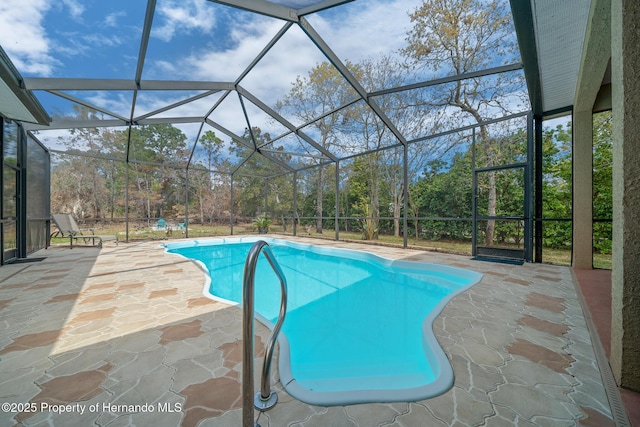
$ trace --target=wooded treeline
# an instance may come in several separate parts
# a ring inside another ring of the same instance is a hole
[[[154,125],[133,130],[132,139],[149,138],[154,144],[132,144],[128,175],[124,160],[108,160],[99,156],[121,157],[128,131],[92,130],[78,131],[75,136],[91,143],[91,151],[84,149],[80,155],[56,155],[52,171],[52,212],[71,212],[79,218],[123,219],[125,214],[125,191],[127,178],[129,183],[129,215],[133,220],[154,222],[158,218],[185,219],[187,150],[183,133],[170,125]],[[449,143],[439,142],[442,147],[453,147],[427,155],[420,170],[412,170],[409,191],[409,235],[432,240],[441,239],[467,241],[471,239],[472,193],[472,148],[470,135],[456,135],[446,137]],[[403,210],[398,198],[397,178],[401,177],[401,148],[394,148],[340,162],[338,190],[340,217],[341,230],[361,231],[364,238],[375,239],[378,234],[400,235]],[[545,246],[561,248],[571,243],[571,194],[571,127],[568,123],[544,130],[543,183]],[[202,224],[228,223],[231,214],[230,197],[231,176],[225,173],[208,172],[215,166],[223,168],[228,161],[221,153],[222,143],[212,132],[203,137],[208,162],[194,163],[189,170],[189,221]],[[290,227],[293,219],[293,173],[267,179],[242,176],[234,177],[234,216],[251,218],[265,213],[276,222]],[[317,226],[318,199],[322,207],[321,228],[334,229],[335,205],[335,165],[297,172],[297,217],[302,225]],[[611,119],[609,114],[594,115],[594,219],[611,220]],[[500,173],[496,178],[497,215],[516,215],[522,212],[524,176],[519,173]],[[515,222],[496,224],[495,242],[518,242],[523,232]],[[610,251],[610,222],[595,222],[594,248],[604,252]],[[508,147],[515,160],[526,150],[526,136],[521,130],[502,142],[502,147]],[[260,156],[250,156],[245,165],[257,174],[272,170],[271,162]],[[241,158],[249,148],[236,142],[231,146]],[[264,137],[257,128],[253,133]]]

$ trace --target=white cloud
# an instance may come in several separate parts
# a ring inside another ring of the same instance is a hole
[[[383,54],[393,54],[403,46],[406,30],[410,25],[408,14],[417,4],[416,0],[396,0],[392,2],[380,1],[358,2],[358,7],[338,15],[337,19],[331,21],[320,16],[309,17],[309,21],[341,59],[356,62]],[[284,25],[282,21],[264,18],[247,21],[230,21],[233,26],[227,30],[225,48],[209,44],[198,50],[190,49],[186,57],[154,62],[153,66],[164,75],[170,75],[174,78],[228,82],[234,82],[246,68]],[[273,106],[277,100],[286,95],[297,76],[306,76],[313,67],[326,59],[315,45],[299,27],[293,26],[288,31],[240,84],[268,105]],[[216,113],[216,119],[225,124],[235,123],[232,130],[239,132],[246,126],[241,110],[237,108],[226,108]],[[267,124],[252,121],[252,125],[267,128]],[[261,119],[254,116],[253,120]]]
[[[127,15],[126,11],[118,11],[107,15],[104,20],[105,26],[110,27],[116,27],[118,24],[118,20],[119,18],[127,16]]]
[[[358,3],[357,14],[354,9],[339,15],[339,19],[330,21],[319,16],[310,16],[309,21],[342,60],[349,60],[356,62],[382,54],[393,54],[404,45],[404,38],[410,25],[408,13],[416,7],[416,0],[396,0],[392,2],[386,1],[373,1]],[[235,81],[260,51],[264,48],[283,25],[282,21],[267,18],[248,21],[236,21],[225,37],[231,40],[231,48],[221,49],[209,45],[198,51],[191,50],[188,56],[182,60],[165,61],[158,64],[173,75],[181,75],[197,79],[227,81]],[[327,60],[309,39],[297,26],[293,26],[267,55],[268,61],[261,62],[261,79],[266,90],[275,86],[289,86],[298,75],[306,75],[309,70],[319,62]]]
[[[16,67],[22,73],[44,77],[51,76],[55,67],[60,65],[59,61],[51,55],[52,42],[44,26],[47,14],[51,7],[61,7],[52,2],[44,0],[1,0],[0,5],[0,43],[9,56]],[[77,0],[63,0],[62,5],[66,8],[73,19],[79,20],[84,12],[84,6]]]
[[[408,14],[416,5],[416,0],[396,0],[363,2],[331,21],[319,16],[310,17],[309,21],[342,60],[358,61],[383,54],[395,54],[403,45],[406,31],[410,24]],[[282,21],[264,18],[245,22],[238,20],[225,36],[232,41],[224,49],[210,46],[191,52],[183,59],[153,63],[171,75],[183,78],[234,82],[283,25]],[[286,94],[297,76],[306,76],[313,67],[326,59],[311,40],[297,26],[293,26],[248,76],[241,82],[242,86],[271,106]]]
[[[122,92],[99,92],[91,93],[91,95],[86,97],[86,100],[93,105],[100,107],[108,111],[126,118],[129,116],[131,109],[131,105],[133,94],[127,91]],[[110,120],[112,117],[105,115]]]
[[[358,62],[364,59],[378,56],[382,54],[392,55],[405,45],[406,32],[412,26],[408,15],[421,3],[415,0],[394,0],[392,1],[380,1],[356,2],[349,4],[337,18],[330,21],[318,16],[310,16],[309,21],[342,60],[348,59],[353,62]]]
[[[245,14],[232,14],[225,23],[227,27],[222,35],[216,34],[216,4],[203,0],[158,0],[152,36],[167,42],[182,34],[198,32],[201,43],[190,45],[181,51],[182,57],[166,56],[145,66],[146,74],[179,80],[235,81],[257,55],[283,26],[283,21],[254,15],[249,19],[232,19]],[[393,53],[404,44],[405,33],[410,25],[407,13],[418,5],[418,0],[370,0],[338,8],[334,12],[309,17],[309,21],[335,51],[339,58],[356,62],[383,53]],[[30,74],[50,76],[56,63],[52,56],[52,51],[69,55],[86,53],[83,49],[95,49],[126,44],[126,37],[114,33],[111,37],[101,38],[89,33],[72,37],[65,37],[68,51],[61,44],[51,44],[43,27],[45,16],[52,3],[45,0],[0,0],[0,42],[20,70]],[[241,84],[270,106],[286,94],[297,76],[305,76],[318,63],[326,59],[304,32],[294,25]],[[130,98],[109,94],[93,94],[92,102],[127,116],[130,108]],[[234,131],[241,133],[245,123],[240,110],[219,111],[221,123],[235,123]],[[149,99],[139,99],[136,112],[158,108],[172,100],[149,95]],[[207,111],[206,101],[181,107],[179,114],[200,116]],[[79,0],[64,0],[64,6],[79,19],[86,12]],[[107,27],[114,27],[128,12],[118,11],[101,18]],[[224,47],[214,44],[220,37],[224,38]],[[252,125],[267,128],[266,124],[252,121]],[[175,115],[176,110],[164,115]]]
[[[277,99],[269,99],[274,97],[281,98],[290,91],[291,85],[298,76],[305,77],[317,65],[327,59],[310,39],[297,27],[292,27],[287,33],[269,53],[241,83],[244,87],[253,92],[253,94],[273,105]]]
[[[110,47],[119,46],[126,43],[126,38],[121,34],[112,34],[108,35],[96,34],[86,34],[81,37],[85,44],[90,45],[92,49],[104,47]]]
[[[76,0],[62,0],[62,3],[68,8],[70,13],[73,18],[78,19],[81,17],[84,12],[84,7],[81,3]]]
[[[0,5],[0,43],[11,59],[14,64],[21,72],[41,76],[50,76],[57,61],[50,55],[50,43],[43,26],[43,19],[50,6],[51,2],[44,0],[1,0]]]
[[[283,25],[282,21],[270,20],[258,20],[250,22],[238,22],[236,27],[229,31],[232,48],[222,49],[215,49],[215,46],[208,46],[204,49],[192,53],[182,60],[160,63],[164,70],[169,71],[174,75],[184,75],[189,72],[190,78],[226,82],[233,82],[238,78]],[[324,59],[313,43],[296,27],[292,27],[241,84],[260,98],[284,94],[298,75],[306,75],[311,68]]]
[[[232,42],[232,48],[215,50],[211,45],[184,58],[172,61],[154,62],[154,67],[162,68],[163,72],[175,76],[188,79],[227,82],[234,82],[282,27],[284,23],[276,20],[261,19],[249,22],[236,22],[235,28],[229,30],[228,35]],[[306,75],[313,66],[323,58],[313,43],[296,27],[292,27],[289,31],[246,78],[240,83],[244,88],[272,107],[277,100],[287,93],[291,84],[298,75]],[[243,129],[247,126],[241,109],[237,101],[237,97],[234,93],[214,115],[214,119],[238,134],[242,134]],[[266,130],[269,126],[265,114],[252,115],[252,125]],[[211,103],[198,111],[196,115],[203,115],[212,105]]]
[[[168,0],[159,4],[156,10],[157,15],[155,19],[160,18],[161,22],[159,26],[155,25],[152,31],[153,36],[167,42],[171,40],[176,33],[183,31],[187,32],[195,30],[205,33],[211,32],[215,25],[215,16],[214,9],[208,2],[200,0],[189,0],[183,1]]]

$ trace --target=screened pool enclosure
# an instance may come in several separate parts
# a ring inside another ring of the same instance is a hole
[[[88,31],[110,37],[100,48],[83,50],[84,68],[74,58],[47,76],[21,71],[22,86],[33,93],[52,118],[49,123],[22,123],[25,136],[46,146],[51,157],[51,213],[71,213],[82,224],[118,234],[120,240],[191,237],[268,231],[283,234],[362,240],[527,260],[541,260],[544,237],[542,182],[552,182],[563,188],[566,209],[552,213],[554,245],[571,254],[571,176],[555,174],[557,164],[542,163],[542,117],[533,118],[508,2],[494,2],[488,18],[501,23],[488,35],[472,25],[458,29],[475,52],[436,59],[422,58],[415,47],[422,2],[401,2],[397,11],[382,2],[309,1],[295,2],[199,1],[181,8],[166,1],[134,4],[102,30]],[[553,147],[570,156],[570,149],[552,134]],[[102,4],[91,11],[101,16],[111,16]],[[114,36],[126,30],[127,44]],[[384,23],[399,19],[394,30]],[[181,21],[172,20],[179,11],[185,13]],[[566,120],[562,130],[571,135]]]

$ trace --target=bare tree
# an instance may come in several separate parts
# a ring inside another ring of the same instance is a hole
[[[327,62],[323,62],[312,69],[306,78],[298,76],[292,86],[288,95],[282,100],[277,103],[277,109],[282,112],[287,112],[294,115],[303,123],[309,123],[318,133],[318,144],[329,151],[337,142],[333,130],[345,120],[344,112],[336,111],[336,109],[355,97],[355,92],[334,67]],[[322,233],[323,197],[323,167],[320,163],[317,169],[316,198],[316,233]],[[347,64],[348,68],[353,68],[351,64]],[[313,149],[313,154],[319,154]]]
[[[458,75],[489,68],[510,62],[516,62],[517,47],[508,4],[501,0],[424,0],[421,6],[415,9],[410,15],[413,26],[407,35],[408,46],[402,50],[409,65],[416,69]],[[524,88],[521,72],[513,72],[486,77],[461,80],[439,87],[432,97],[423,101],[430,106],[444,109],[453,107],[453,115],[462,121],[469,117],[478,124],[492,116],[509,111],[520,98],[513,95]],[[488,167],[495,165],[495,151],[491,148],[489,132],[485,126],[480,126],[481,149],[478,154],[484,157],[483,164]],[[495,173],[489,172],[488,216],[496,216],[496,190]],[[496,221],[487,221],[486,239],[487,245],[492,245]]]

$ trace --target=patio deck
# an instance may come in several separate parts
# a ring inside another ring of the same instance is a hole
[[[203,297],[204,274],[194,263],[165,253],[157,242],[106,244],[103,249],[52,247],[32,255],[43,260],[0,267],[0,402],[11,404],[0,412],[0,424],[77,426],[92,425],[222,426],[241,425],[241,310]],[[328,407],[311,406],[290,398],[277,381],[276,363],[272,372],[280,400],[275,408],[258,416],[261,426],[404,426],[491,425],[607,426],[615,424],[592,343],[570,268],[535,264],[519,266],[473,261],[467,257],[420,251],[313,240],[315,244],[360,248],[389,258],[440,263],[482,272],[485,276],[478,285],[452,299],[434,324],[434,331],[454,367],[455,386],[443,395],[425,401]],[[256,347],[261,351],[269,331],[257,322]]]

